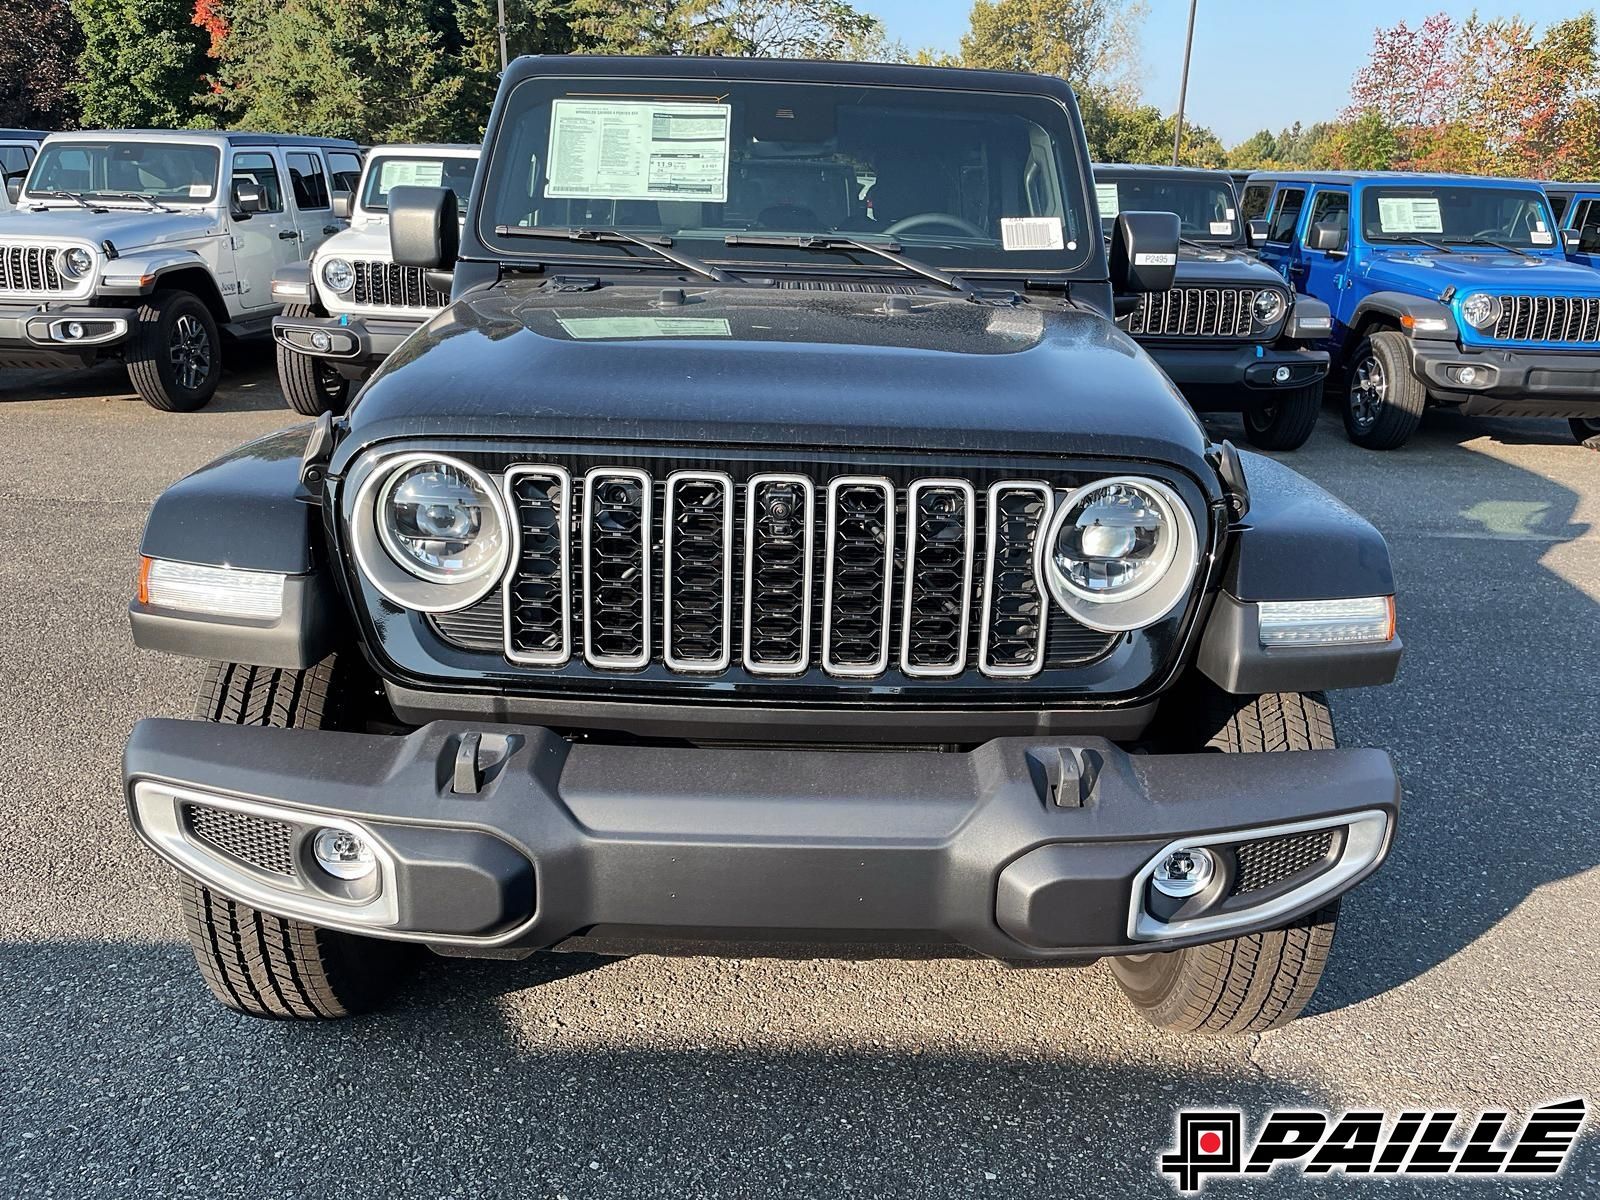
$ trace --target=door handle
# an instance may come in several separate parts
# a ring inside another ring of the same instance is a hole
[[[297,240],[300,236],[298,232],[293,230],[285,230],[278,233],[279,240]]]

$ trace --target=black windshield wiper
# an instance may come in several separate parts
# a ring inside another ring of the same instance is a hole
[[[137,200],[147,205],[150,211],[169,212],[174,211],[155,201],[152,197],[138,193],[96,192],[89,194],[95,198]]]
[[[70,191],[58,190],[54,191],[34,193],[40,197],[47,198],[67,199],[72,201],[80,207],[90,211],[99,212],[107,211],[88,203],[82,195]]]
[[[875,242],[839,235],[767,235],[735,234],[723,238],[727,246],[757,246],[795,248],[820,251],[851,249],[873,254],[907,270],[936,282],[952,290],[969,295],[975,294],[973,288],[961,277],[904,255],[899,244],[891,241]]]
[[[1448,254],[1455,253],[1448,246],[1411,234],[1398,234],[1394,235],[1385,235],[1383,240],[1404,243],[1419,244],[1436,252]]]
[[[500,225],[495,230],[497,236],[509,238],[531,238],[617,244],[631,244],[643,247],[671,262],[706,278],[720,282],[731,282],[735,278],[726,272],[691,256],[671,249],[672,239],[665,236],[635,235],[613,229],[597,228],[576,228]]]
[[[1482,237],[1476,236],[1468,239],[1449,239],[1463,244],[1487,246],[1530,259],[1535,259],[1539,257],[1519,247]]]

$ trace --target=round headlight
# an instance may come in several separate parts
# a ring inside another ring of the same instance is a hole
[[[1198,541],[1194,522],[1182,500],[1163,483],[1132,477],[1117,477],[1090,484],[1073,492],[1057,510],[1040,545],[1040,570],[1044,585],[1058,605],[1080,623],[1108,632],[1141,628],[1168,614],[1186,595],[1198,564]]]
[[[352,265],[345,259],[334,257],[326,260],[321,266],[321,276],[323,283],[336,293],[342,294],[349,291],[353,285],[354,275]]]
[[[1286,303],[1282,292],[1269,288],[1257,293],[1252,307],[1256,320],[1263,325],[1269,325],[1280,319],[1286,309]]]
[[[1463,318],[1473,327],[1481,330],[1492,326],[1501,318],[1502,306],[1498,297],[1482,293],[1473,293],[1462,301],[1460,310]]]
[[[428,459],[396,472],[381,492],[378,502],[377,524],[384,547],[397,564],[418,577],[432,582],[452,584],[472,582],[503,563],[505,534],[498,503],[487,483],[458,463]]]
[[[94,263],[93,254],[81,247],[71,247],[58,252],[58,265],[63,275],[75,280],[82,279],[92,270]]]

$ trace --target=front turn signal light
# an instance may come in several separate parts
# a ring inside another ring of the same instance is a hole
[[[1394,596],[1378,596],[1353,599],[1263,602],[1259,604],[1259,639],[1262,646],[1268,648],[1306,647],[1388,643],[1394,639],[1396,631]]]

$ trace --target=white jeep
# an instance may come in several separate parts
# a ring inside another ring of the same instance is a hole
[[[0,129],[0,215],[12,211],[20,194],[23,181],[41,142],[46,135],[39,131],[15,129]]]
[[[0,220],[0,366],[57,368],[120,358],[140,396],[156,409],[187,412],[207,404],[219,384],[223,333],[236,338],[265,335],[278,308],[269,283],[274,269],[303,258],[343,226],[334,205],[361,170],[360,149],[354,142],[273,134],[170,131],[96,131],[52,134],[43,141],[17,198],[17,211]]]
[[[293,409],[307,415],[344,411],[351,383],[360,381],[449,301],[447,276],[438,288],[423,269],[397,266],[391,260],[388,222],[389,192],[396,186],[446,187],[455,192],[463,219],[481,150],[480,146],[459,144],[378,145],[369,151],[347,230],[327,240],[307,262],[282,267],[273,276],[273,295],[284,311],[273,323],[282,392]]]

